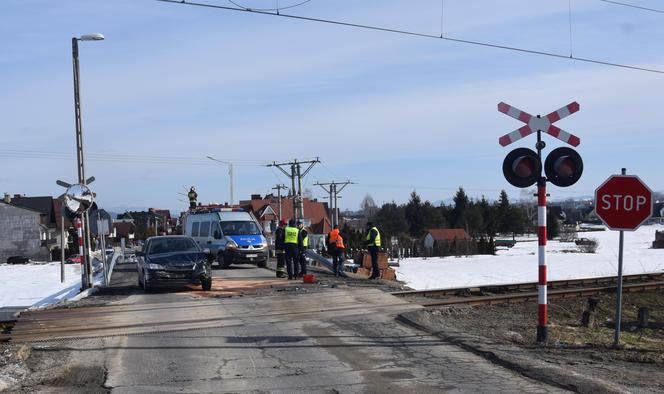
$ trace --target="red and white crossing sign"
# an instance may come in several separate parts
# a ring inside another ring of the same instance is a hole
[[[640,180],[637,176],[629,175],[613,175],[595,190],[595,211],[598,217],[612,230],[631,231],[635,230],[643,224],[646,220],[652,216],[653,205],[652,202],[652,192],[647,185]]]
[[[580,106],[577,102],[573,102],[543,117],[537,116],[533,116],[524,111],[503,102],[499,102],[498,107],[498,111],[527,124],[520,128],[499,138],[499,142],[501,146],[506,146],[536,131],[540,130],[569,144],[576,147],[580,144],[580,138],[565,131],[552,124],[580,110]]]

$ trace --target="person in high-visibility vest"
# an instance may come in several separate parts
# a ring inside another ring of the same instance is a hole
[[[374,226],[372,222],[367,222],[367,234],[365,239],[364,244],[367,248],[371,256],[372,270],[371,277],[370,275],[369,279],[375,279],[380,277],[380,271],[378,265],[378,253],[381,243],[380,233],[376,227]]]
[[[298,263],[298,241],[299,231],[297,227],[295,227],[295,222],[292,218],[284,230],[284,238],[285,260],[288,277],[288,280],[292,280],[296,277],[294,269]]]
[[[188,197],[190,205],[190,209],[192,209],[196,208],[197,204],[197,194],[194,186],[191,186],[190,190],[188,193]]]
[[[340,238],[341,237],[339,232],[338,225],[335,225],[328,235],[327,244],[327,252],[331,255],[333,263],[333,272],[334,276],[339,276],[339,248],[338,246]]]
[[[275,252],[277,260],[276,273],[276,278],[281,278],[286,277],[285,250],[285,232],[284,227],[286,226],[286,222],[284,219],[280,219],[279,225],[275,231]]]
[[[307,273],[306,265],[307,265],[305,254],[306,249],[308,249],[308,232],[304,227],[302,221],[297,222],[299,232],[298,237],[299,243],[298,241],[299,252],[298,257],[299,267],[295,267],[295,272],[297,273],[296,277],[303,277],[303,275]]]

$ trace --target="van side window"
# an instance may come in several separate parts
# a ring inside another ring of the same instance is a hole
[[[215,221],[216,222],[212,222],[212,228],[211,228],[214,239],[221,239],[222,237],[221,229],[219,223]]]
[[[205,221],[200,223],[200,232],[199,236],[202,237],[208,237],[210,234],[210,221]]]
[[[199,222],[193,222],[192,225],[191,236],[193,237],[197,237],[199,232]]]

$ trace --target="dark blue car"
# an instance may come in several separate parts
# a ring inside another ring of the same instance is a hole
[[[212,285],[211,270],[211,263],[215,256],[209,255],[209,250],[202,250],[192,238],[187,236],[155,236],[148,239],[143,247],[142,252],[137,253],[138,284],[147,292],[154,288],[160,287],[183,286],[190,284],[201,284],[204,291],[210,290]]]

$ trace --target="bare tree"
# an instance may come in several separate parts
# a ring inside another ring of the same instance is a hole
[[[363,214],[367,219],[371,219],[374,216],[378,209],[374,200],[368,193],[363,199],[360,206],[360,209]]]

